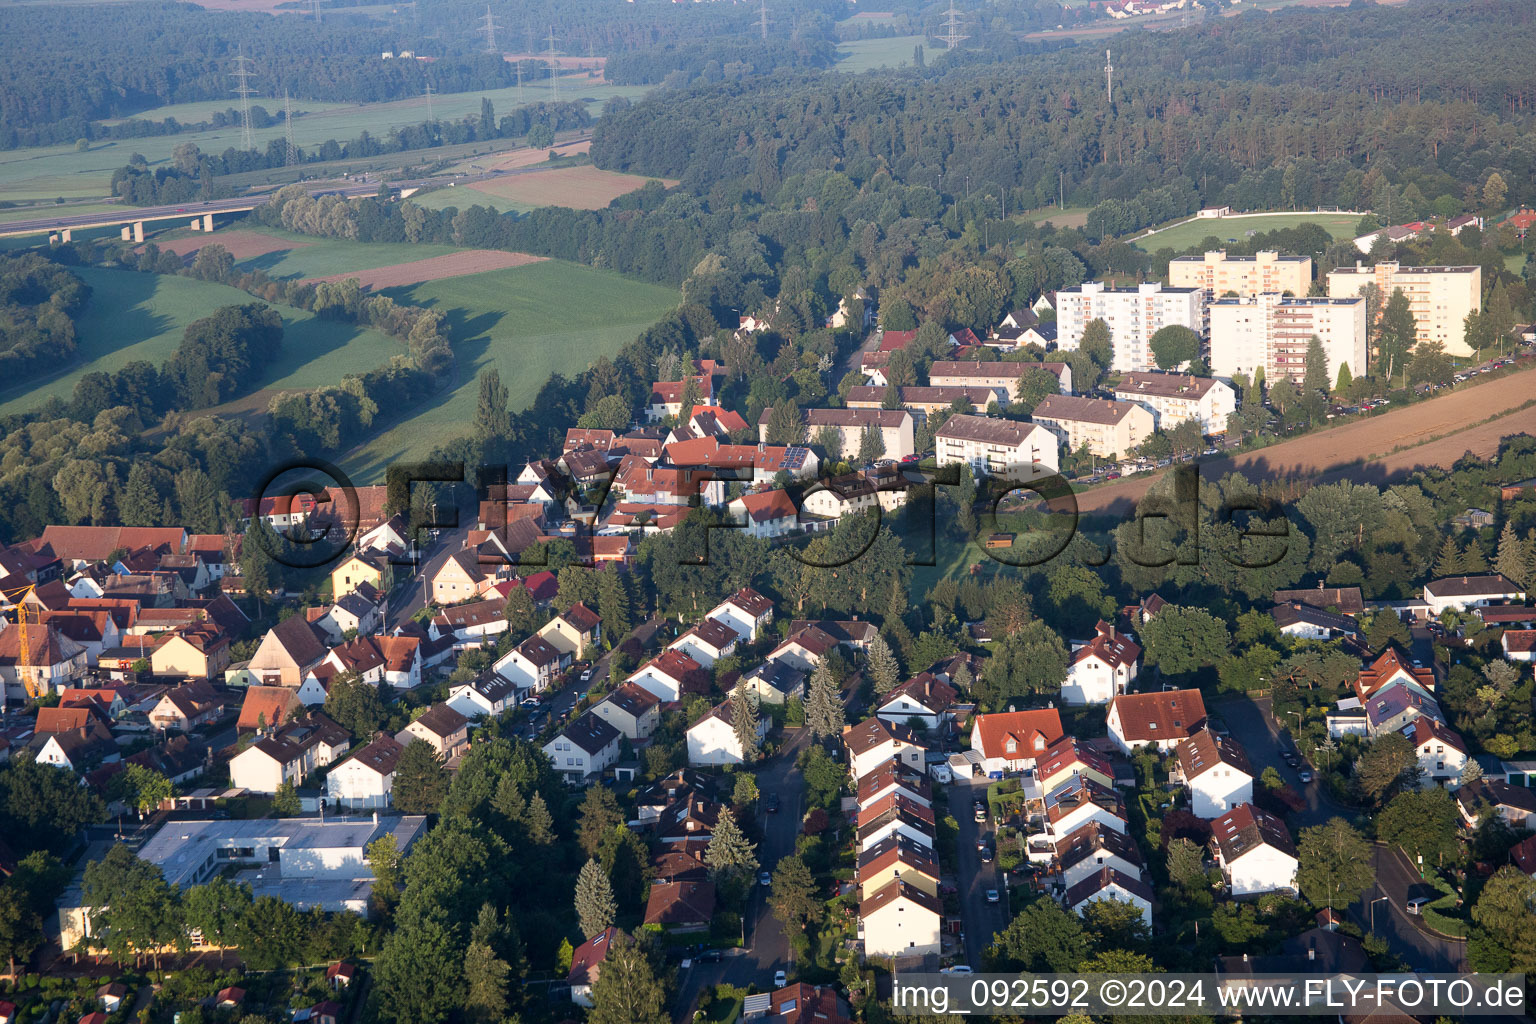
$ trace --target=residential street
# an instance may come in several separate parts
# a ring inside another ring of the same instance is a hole
[[[719,963],[697,963],[679,972],[677,997],[674,1006],[674,1019],[680,1023],[690,1020],[701,991],[724,982],[744,987],[755,983],[761,991],[771,989],[774,970],[783,969],[793,975],[788,939],[781,924],[769,912],[766,887],[755,886],[744,919],[746,946],[743,951],[728,951]],[[780,811],[771,814],[763,810],[764,801],[759,800],[757,815],[763,837],[757,853],[762,870],[772,871],[780,858],[794,852],[795,841],[804,811],[803,781],[794,761],[809,742],[807,729],[785,730],[783,746],[773,758],[763,763],[756,772],[760,793],[776,793],[780,800]]]
[[[1428,970],[1459,971],[1465,966],[1465,941],[1444,938],[1428,931],[1403,911],[1409,887],[1420,881],[1413,867],[1404,862],[1400,853],[1377,846],[1375,856],[1377,883],[1363,901],[1348,908],[1350,917],[1367,932],[1372,930],[1370,916],[1372,902],[1386,895],[1387,901],[1375,904],[1375,932],[1388,941],[1390,950],[1413,964]],[[1295,771],[1283,762],[1279,727],[1272,718],[1269,698],[1236,697],[1212,704],[1210,710],[1222,719],[1245,750],[1256,774],[1271,766],[1307,799],[1307,808],[1289,817],[1295,831],[1323,823],[1336,816],[1352,820],[1358,813],[1327,798],[1320,783],[1300,784]]]
[[[435,541],[426,547],[427,560],[415,566],[407,565],[396,566],[397,582],[389,595],[389,607],[385,630],[390,631],[409,619],[424,606],[425,591],[423,577],[429,580],[451,555],[462,549],[468,533],[473,526],[473,513],[467,514],[461,511],[459,528],[441,531]]]
[[[955,870],[961,903],[965,949],[962,962],[980,970],[982,965],[981,954],[990,945],[995,934],[1006,926],[1011,916],[1006,902],[1007,896],[1002,874],[995,859],[990,865],[982,863],[976,845],[977,837],[985,835],[995,854],[995,823],[989,819],[984,825],[974,821],[973,804],[978,798],[984,802],[988,779],[978,778],[947,786],[951,811],[958,824],[958,834]],[[987,889],[998,889],[1001,902],[992,905],[986,901]]]

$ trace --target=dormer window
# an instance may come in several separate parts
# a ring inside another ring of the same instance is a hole
[[[1017,747],[1017,742],[1011,738],[1006,743],[1005,748],[1007,752],[1012,753],[1016,751]]]

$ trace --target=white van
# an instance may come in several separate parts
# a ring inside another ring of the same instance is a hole
[[[953,780],[953,774],[947,764],[934,764],[929,767],[929,772],[933,780],[941,784],[950,784]]]

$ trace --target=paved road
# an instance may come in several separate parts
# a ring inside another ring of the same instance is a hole
[[[774,970],[784,969],[794,979],[788,939],[780,922],[768,910],[765,887],[755,886],[744,919],[746,949],[732,952],[718,963],[696,963],[679,973],[679,990],[674,1006],[674,1019],[681,1024],[690,1020],[701,991],[722,982],[744,987],[755,983],[760,990],[771,990]],[[781,750],[758,768],[757,779],[761,793],[777,793],[781,809],[772,815],[763,810],[764,801],[759,801],[757,814],[763,837],[757,853],[762,869],[771,871],[781,857],[794,853],[795,841],[804,811],[803,779],[794,762],[809,741],[807,729],[786,730]]]
[[[1416,919],[1403,912],[1410,886],[1420,883],[1417,872],[1396,852],[1377,848],[1375,859],[1377,882],[1362,901],[1349,908],[1349,916],[1366,931],[1373,931],[1387,940],[1390,950],[1415,967],[1439,971],[1460,971],[1465,963],[1465,941],[1444,938],[1423,929]],[[1270,765],[1308,799],[1306,809],[1290,816],[1294,830],[1321,824],[1336,816],[1351,820],[1358,812],[1328,799],[1321,784],[1302,785],[1296,777],[1296,771],[1283,763],[1280,730],[1272,717],[1269,698],[1238,697],[1221,701],[1211,706],[1243,746],[1257,774]],[[1374,901],[1385,895],[1389,899],[1375,905],[1374,930],[1370,911]]]
[[[400,579],[389,595],[389,609],[386,622],[386,631],[392,630],[409,619],[424,607],[425,591],[424,579],[429,581],[453,553],[462,550],[468,533],[474,524],[472,516],[466,516],[461,510],[458,528],[444,529],[433,543],[426,548],[426,560],[414,566],[404,565],[395,567]]]
[[[1007,899],[1003,875],[995,860],[989,864],[982,863],[977,848],[977,838],[984,836],[995,854],[995,822],[978,823],[974,821],[973,804],[978,799],[984,801],[988,779],[977,778],[948,786],[950,809],[958,824],[958,834],[955,869],[959,891],[965,941],[962,962],[980,970],[982,964],[981,954],[991,943],[996,933],[1006,927],[1010,917],[1006,903],[990,904],[986,898],[986,890],[997,889],[1003,901]]]

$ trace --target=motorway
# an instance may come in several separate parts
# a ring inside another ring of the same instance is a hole
[[[690,1021],[701,993],[709,987],[724,983],[744,987],[755,983],[760,991],[771,990],[774,970],[784,969],[795,980],[788,938],[780,922],[769,911],[766,888],[755,884],[744,919],[745,947],[739,951],[728,951],[721,961],[710,963],[693,962],[690,967],[679,972],[677,996],[673,1008],[673,1019],[680,1024]],[[808,729],[784,730],[781,750],[760,765],[756,773],[760,792],[779,795],[780,811],[768,814],[759,800],[756,813],[762,836],[757,854],[762,870],[772,871],[780,858],[793,853],[805,803],[802,777],[794,762],[808,742]]]

